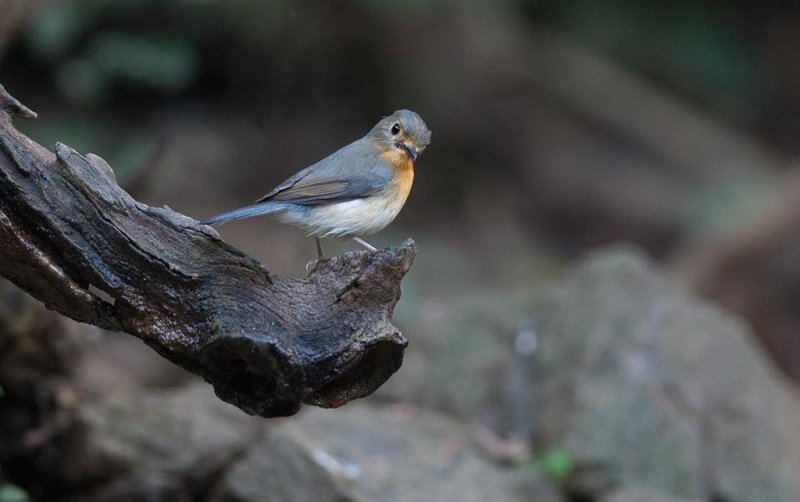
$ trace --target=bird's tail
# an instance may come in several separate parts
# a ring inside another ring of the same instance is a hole
[[[215,216],[202,222],[202,224],[211,225],[225,223],[231,221],[248,218],[256,216],[268,215],[288,209],[286,204],[267,202],[241,208]]]

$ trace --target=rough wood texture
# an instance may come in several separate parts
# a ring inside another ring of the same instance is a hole
[[[308,278],[286,278],[270,274],[259,262],[223,242],[213,229],[167,208],[153,208],[136,201],[116,185],[113,172],[104,160],[92,154],[83,156],[63,144],[55,145],[55,155],[12,128],[11,117],[35,118],[35,114],[10,96],[0,85],[0,275],[8,278],[52,309],[79,321],[133,334],[173,362],[206,378],[219,397],[249,413],[270,417],[294,414],[303,403],[332,408],[371,393],[400,367],[407,341],[391,323],[392,312],[400,294],[400,283],[416,255],[413,240],[399,247],[375,252],[351,252],[320,262]]]

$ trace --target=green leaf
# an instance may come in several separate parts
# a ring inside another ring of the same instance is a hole
[[[193,45],[181,39],[161,37],[151,38],[123,33],[104,33],[94,39],[88,56],[102,76],[108,79],[163,92],[179,92],[192,83],[198,71],[199,58]]]
[[[568,0],[554,1],[544,2],[552,8],[555,25],[597,52],[604,52],[652,76],[662,79],[694,96],[725,105],[757,102],[764,91],[759,76],[759,56],[757,48],[742,31],[734,10],[722,3],[707,2],[701,3],[685,0],[662,2],[654,0]]]
[[[4,484],[0,486],[0,502],[27,502],[29,499],[28,493],[24,490],[16,485],[10,484]]]
[[[563,484],[567,482],[573,473],[574,465],[573,459],[570,453],[565,448],[557,447],[550,450],[543,456],[536,461],[536,465],[543,474],[550,479],[559,484]]]
[[[41,9],[37,17],[33,19],[26,37],[27,47],[35,57],[44,60],[54,59],[72,49],[75,44],[90,23],[91,14],[87,14],[77,3],[65,2],[46,9]]]

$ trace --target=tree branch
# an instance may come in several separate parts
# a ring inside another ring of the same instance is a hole
[[[35,114],[10,96],[0,85],[0,273],[54,310],[79,321],[136,335],[163,356],[208,380],[219,397],[249,413],[270,417],[294,414],[303,403],[332,408],[371,393],[401,366],[406,340],[391,323],[392,311],[400,295],[400,282],[415,258],[415,244],[409,240],[400,247],[374,252],[352,252],[319,262],[308,278],[286,278],[271,274],[259,262],[223,242],[213,229],[165,207],[153,208],[136,201],[116,184],[113,172],[105,161],[94,154],[83,156],[65,145],[56,144],[54,154],[12,128],[11,117],[35,118]]]

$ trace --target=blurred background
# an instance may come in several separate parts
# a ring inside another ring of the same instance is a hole
[[[744,336],[791,400],[797,400],[800,365],[800,7],[792,2],[608,0],[450,0],[295,2],[279,0],[0,0],[0,83],[40,116],[36,121],[16,121],[16,127],[49,148],[57,141],[107,159],[122,186],[143,203],[169,207],[199,220],[252,202],[290,175],[365,134],[378,119],[401,107],[418,111],[433,132],[432,143],[419,160],[412,194],[396,222],[369,241],[382,248],[414,237],[420,251],[395,314],[395,324],[411,339],[406,364],[373,399],[403,416],[429,409],[480,427],[478,455],[494,464],[531,457],[567,500],[599,500],[612,492],[574,475],[580,454],[539,439],[538,430],[519,431],[520,406],[537,406],[519,397],[525,379],[507,368],[520,350],[539,339],[541,322],[531,306],[590,252],[623,244],[684,295],[695,294],[740,317],[748,328]],[[41,341],[24,347],[28,367],[15,358],[20,343],[5,343],[3,394],[7,448],[0,447],[0,482],[21,489],[10,496],[50,499],[65,490],[79,499],[104,476],[50,476],[62,447],[52,446],[54,416],[78,403],[134,394],[142,389],[177,389],[193,377],[167,365],[136,339],[101,333],[38,313],[21,322],[27,301],[6,284],[5,333],[40,332]],[[282,275],[301,275],[315,252],[313,241],[298,230],[257,218],[224,226],[220,235]],[[719,488],[724,482],[704,477],[699,500],[740,500]],[[353,241],[326,241],[327,255],[359,248]],[[70,333],[60,349],[46,349],[52,329]],[[38,371],[51,372],[46,398],[29,396],[45,379]],[[35,422],[38,441],[15,443]],[[650,482],[670,494],[693,496],[662,483]],[[31,367],[38,368],[27,381],[18,376]],[[226,500],[251,500],[228,494]]]

